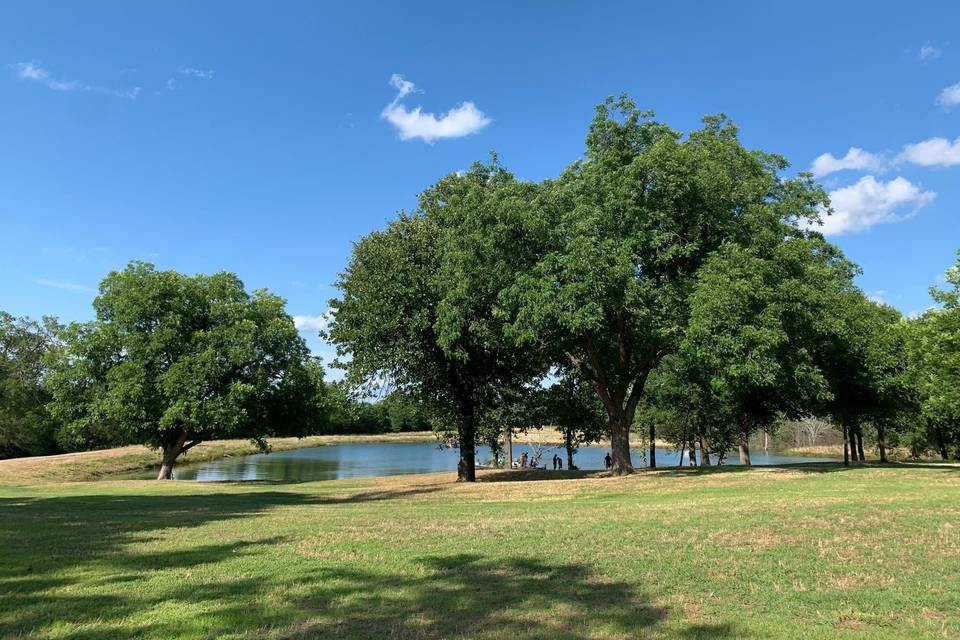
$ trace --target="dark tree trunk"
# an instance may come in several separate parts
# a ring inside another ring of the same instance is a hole
[[[860,462],[865,462],[865,455],[863,445],[863,435],[862,426],[858,426],[856,434],[857,450],[858,457]]]
[[[683,456],[686,449],[686,442],[682,442],[677,464],[677,468],[683,468]]]
[[[573,457],[574,455],[574,450],[572,434],[572,429],[565,429],[565,448],[567,456],[567,467],[569,471],[574,469]]]
[[[749,443],[749,430],[743,429],[740,435],[739,452],[740,464],[747,466],[751,466]]]
[[[649,427],[649,468],[656,468],[656,428],[652,421]]]
[[[880,462],[884,463],[888,462],[886,453],[885,430],[881,424],[877,424],[876,428],[877,430],[878,447]]]
[[[464,411],[458,431],[460,458],[458,465],[458,482],[475,482],[476,478],[475,451],[475,428],[473,408],[471,406],[468,410]]]
[[[935,431],[937,439],[937,448],[942,460],[947,461],[949,457],[944,431],[941,425],[937,424],[935,428]]]
[[[849,443],[848,439],[849,433],[848,427],[845,425],[841,425],[841,428],[843,440],[843,450],[844,466],[849,466]]]
[[[634,472],[631,459],[629,438],[631,421],[624,413],[610,417],[609,425],[612,457],[613,461],[611,472],[615,475],[626,475]]]

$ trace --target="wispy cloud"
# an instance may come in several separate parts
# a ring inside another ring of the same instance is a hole
[[[867,175],[851,185],[833,190],[829,194],[834,213],[829,216],[823,215],[823,225],[816,228],[826,235],[837,235],[860,232],[880,224],[901,222],[913,216],[936,197],[936,193],[932,191],[925,191],[917,185],[902,177],[897,177],[887,182],[879,181],[873,176]]]
[[[133,100],[137,99],[141,92],[140,86],[127,90],[123,90],[89,84],[75,80],[67,80],[55,78],[49,71],[35,62],[20,62],[8,65],[14,71],[20,79],[39,83],[54,91],[69,92],[90,92]]]
[[[478,132],[493,121],[476,107],[473,102],[465,101],[438,117],[432,113],[425,113],[419,106],[409,110],[401,101],[416,90],[414,83],[405,79],[400,74],[393,74],[389,84],[397,90],[397,96],[382,110],[381,117],[391,123],[397,130],[402,140],[419,138],[428,143],[443,138],[458,138]]]
[[[958,83],[945,87],[938,96],[936,100],[937,104],[947,109],[960,105],[960,81]]]
[[[293,316],[294,323],[298,331],[306,333],[317,333],[326,330],[333,317],[330,311],[317,315],[297,315]]]
[[[920,47],[918,54],[918,59],[922,61],[931,61],[939,58],[942,54],[942,49],[933,45],[929,42]]]
[[[812,164],[811,171],[817,178],[842,170],[856,170],[881,171],[887,163],[882,155],[867,152],[860,148],[850,147],[844,157],[838,158],[831,153],[825,153],[817,157]]]
[[[205,70],[189,66],[179,66],[176,72],[181,75],[194,78],[207,80],[213,78],[216,70],[210,69]]]
[[[55,280],[42,278],[34,280],[36,284],[47,287],[85,293],[96,293],[96,289],[68,281]]]

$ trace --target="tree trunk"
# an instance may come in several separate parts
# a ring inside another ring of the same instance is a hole
[[[475,429],[473,408],[470,407],[462,418],[458,431],[460,458],[458,465],[458,482],[475,482],[476,478],[475,451]]]
[[[630,445],[629,441],[630,427],[630,420],[621,412],[620,415],[610,417],[609,425],[611,444],[611,450],[613,462],[611,470],[611,473],[615,475],[626,475],[633,472],[633,468],[630,453]]]
[[[709,450],[708,451],[703,433],[701,432],[699,435],[699,443],[701,454],[701,466],[710,466]]]
[[[504,451],[506,466],[507,469],[512,469],[513,458],[512,437],[512,428],[508,426],[505,431],[504,444]]]
[[[770,438],[769,433],[769,429],[765,428],[763,433],[764,437],[763,446],[765,453],[769,453]]]
[[[935,428],[935,432],[937,437],[937,448],[942,460],[946,461],[949,457],[944,435],[944,431],[941,425],[937,424]]]
[[[841,425],[841,428],[843,440],[843,450],[844,466],[849,466],[849,450],[848,433],[848,429],[846,425]]]
[[[172,473],[176,458],[188,448],[184,446],[187,440],[187,434],[182,429],[175,439],[164,443],[161,448],[162,454],[162,458],[161,465],[157,480],[168,480],[172,479]]]
[[[857,451],[860,462],[865,462],[865,455],[863,445],[863,435],[862,426],[858,426],[856,433]]]
[[[697,452],[695,439],[691,438],[689,442],[688,448],[689,454],[689,462],[688,466],[693,467],[697,467]]]
[[[742,430],[739,446],[740,465],[751,466],[749,446],[749,432],[746,430]]]
[[[885,429],[881,424],[877,424],[876,428],[877,430],[878,446],[880,461],[882,463],[886,463],[887,461],[885,437]]]
[[[678,459],[677,468],[683,468],[683,457],[686,447],[686,442],[683,442],[682,441]]]
[[[656,428],[652,421],[649,427],[649,468],[656,468]]]
[[[574,455],[574,448],[572,438],[572,429],[568,428],[565,432],[565,446],[567,457],[567,467],[569,471],[574,469],[573,457]]]

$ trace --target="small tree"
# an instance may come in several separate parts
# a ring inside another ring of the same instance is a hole
[[[303,435],[321,427],[324,407],[321,365],[311,358],[280,298],[261,289],[249,295],[234,274],[186,276],[173,271],[157,271],[151,264],[132,262],[125,270],[111,272],[101,284],[94,306],[97,319],[87,324],[73,324],[63,331],[64,349],[47,383],[53,395],[51,410],[64,424],[64,439],[76,448],[105,441],[118,444],[140,443],[161,449],[162,461],[158,479],[170,479],[175,460],[202,441],[220,438],[250,438],[265,448],[264,437],[278,434]]]
[[[563,437],[568,469],[575,469],[574,456],[579,447],[601,440],[606,433],[607,422],[606,415],[594,389],[574,372],[568,370],[552,385],[541,392],[545,424],[557,426]]]

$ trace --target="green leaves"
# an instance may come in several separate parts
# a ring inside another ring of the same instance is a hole
[[[85,325],[72,324],[63,334],[65,349],[48,383],[53,395],[52,411],[64,421],[64,446],[140,443],[161,447],[182,439],[189,442],[218,438],[248,437],[254,439],[281,433],[300,434],[320,428],[323,414],[322,368],[315,364],[284,308],[283,300],[263,290],[248,294],[234,273],[188,276],[172,271],[156,271],[152,265],[133,261],[126,269],[108,274],[95,301],[96,319]]]

